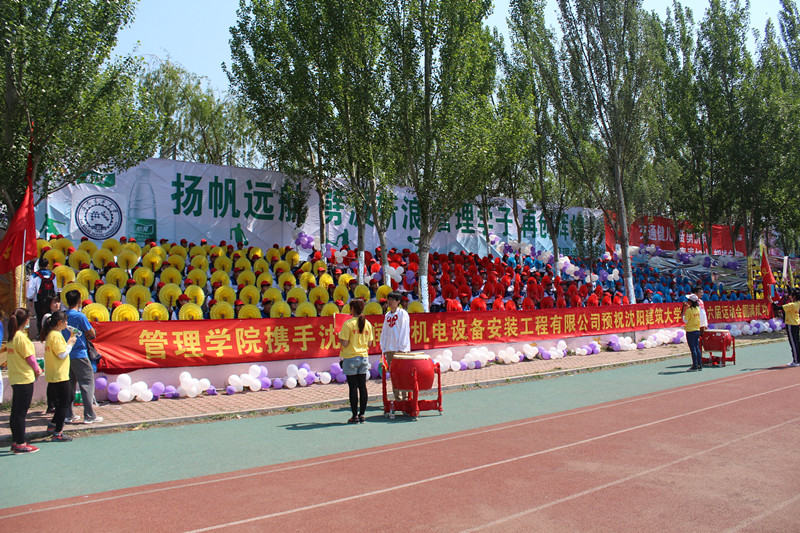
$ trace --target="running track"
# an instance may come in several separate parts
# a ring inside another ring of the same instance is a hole
[[[444,435],[306,460],[204,477],[136,487],[0,510],[1,531],[81,531],[103,524],[102,529],[118,531],[314,530],[487,531],[706,531],[755,532],[800,530],[800,404],[800,369],[779,368],[730,374],[713,380],[568,411]]]

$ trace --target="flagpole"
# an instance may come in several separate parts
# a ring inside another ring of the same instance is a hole
[[[27,308],[27,303],[23,298],[23,293],[25,282],[24,283],[26,273],[25,270],[25,258],[26,246],[27,230],[23,234],[22,260],[22,273],[20,277],[20,287],[18,303],[20,304],[20,307],[22,307],[23,301],[26,305],[23,307]]]

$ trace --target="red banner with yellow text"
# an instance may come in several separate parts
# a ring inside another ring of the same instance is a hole
[[[94,324],[97,334],[94,344],[103,357],[98,368],[112,374],[146,368],[200,366],[339,356],[340,347],[332,317],[303,318],[145,322],[103,322]],[[465,345],[502,344],[678,327],[682,326],[681,303],[669,303],[527,311],[501,311],[411,314],[411,346],[413,350],[437,349]],[[771,307],[763,299],[732,302],[706,302],[708,322],[737,322],[772,318]],[[376,340],[369,353],[380,353],[379,340],[383,316],[369,316],[374,327]]]

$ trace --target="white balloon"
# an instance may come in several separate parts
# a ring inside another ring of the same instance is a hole
[[[117,378],[116,383],[123,389],[129,389],[132,383],[131,377],[127,374],[120,374]]]
[[[298,366],[294,364],[289,364],[286,369],[286,375],[289,377],[296,377],[298,373]]]
[[[450,366],[450,370],[455,371],[460,371],[461,367],[459,362],[453,361]]]
[[[130,388],[131,392],[134,396],[137,396],[142,393],[148,388],[146,383],[142,381],[138,381],[138,382],[132,384]]]
[[[308,374],[308,370],[304,368],[299,368],[296,375],[298,379],[304,379],[306,378]]]
[[[329,372],[321,372],[319,378],[320,376],[320,382],[323,384],[327,384],[331,382],[332,378]]]
[[[229,385],[236,387],[241,384],[241,380],[239,376],[235,374],[233,374],[229,376],[227,381]]]
[[[284,382],[284,387],[290,389],[292,389],[296,387],[298,383],[297,384],[297,380],[293,377],[287,377],[287,378]]]
[[[254,381],[249,385],[250,390],[255,392],[260,391],[262,387],[261,383],[259,379],[254,379]]]
[[[297,380],[297,384],[302,387],[303,387],[307,386],[307,382],[305,378],[299,378],[298,376]]]
[[[122,388],[118,394],[118,398],[119,402],[124,403],[131,401],[131,400],[133,396],[130,390],[126,388]]]
[[[182,381],[187,380],[192,378],[192,377],[190,373],[191,372],[185,371],[179,375],[179,381]]]
[[[260,376],[261,370],[259,366],[254,364],[249,367],[249,372],[248,370],[249,375],[255,378],[257,378]]]
[[[197,385],[200,390],[206,390],[211,387],[210,380],[203,378],[198,381]]]
[[[148,402],[152,400],[153,398],[153,392],[148,389],[141,394],[137,395],[137,400],[144,402]]]
[[[200,392],[195,384],[189,389],[187,391],[187,395],[189,398],[193,398],[199,395]]]

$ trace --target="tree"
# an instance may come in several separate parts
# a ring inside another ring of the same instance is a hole
[[[650,104],[649,93],[652,76],[653,30],[651,18],[642,11],[640,0],[606,1],[576,0],[559,0],[563,36],[561,57],[557,60],[553,49],[536,51],[535,59],[543,74],[549,95],[568,136],[571,152],[567,160],[604,212],[607,221],[613,229],[620,247],[625,276],[626,295],[633,301],[633,281],[629,253],[629,207],[626,192],[640,176],[646,145],[646,120]],[[602,154],[602,172],[598,181],[596,171],[598,154]],[[552,67],[561,64],[560,79]]]
[[[389,83],[390,91],[393,150],[396,168],[401,169],[403,178],[414,192],[419,215],[419,274],[420,294],[424,308],[428,310],[429,298],[427,286],[428,261],[431,243],[440,226],[465,202],[474,199],[482,188],[484,157],[489,152],[492,126],[491,96],[494,89],[496,61],[492,35],[481,23],[490,11],[490,1],[452,0],[448,2],[433,0],[387,0]]]
[[[232,99],[218,97],[210,87],[203,88],[202,79],[170,61],[157,60],[141,77],[141,87],[146,96],[145,105],[152,109],[158,121],[159,128],[155,153],[160,157],[220,165],[241,166],[258,166],[261,162],[257,144],[258,140],[255,128],[238,103]]]
[[[155,124],[142,105],[135,80],[141,64],[130,57],[109,61],[118,31],[132,20],[134,1],[96,2],[88,0],[30,0],[0,2],[0,85],[3,91],[3,109],[0,133],[0,198],[11,214],[24,194],[28,151],[32,152],[34,184],[40,200],[81,178],[91,171],[123,170],[152,155]]]
[[[240,0],[237,25],[231,28],[232,66],[222,65],[231,83],[231,90],[256,126],[262,141],[264,154],[278,164],[278,169],[297,179],[311,183],[319,197],[320,244],[325,244],[326,238],[325,200],[332,187],[334,176],[329,155],[333,144],[332,125],[334,114],[331,103],[329,81],[325,73],[323,62],[324,28],[317,23],[324,16],[319,2],[288,2],[281,0]]]

